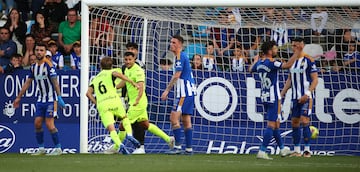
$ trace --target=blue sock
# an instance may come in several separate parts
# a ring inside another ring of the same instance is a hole
[[[175,138],[175,145],[178,146],[182,144],[181,137],[182,132],[181,134],[181,128],[176,128],[178,129],[173,129],[173,133]]]
[[[264,132],[264,135],[262,144],[260,148],[261,151],[266,151],[268,145],[273,135],[273,129],[271,128],[266,128]]]
[[[305,126],[303,126],[303,130],[304,144],[305,146],[309,146],[310,145],[310,141],[311,133],[309,125]]]
[[[39,131],[36,131],[35,133],[37,142],[39,147],[44,147],[44,134],[43,130]]]
[[[192,130],[193,132],[192,128],[188,128],[187,130],[186,128],[184,132],[185,134],[186,148],[192,148]]]
[[[273,131],[273,135],[280,149],[283,149],[284,148],[283,141],[282,141],[280,133],[278,129],[274,129]]]
[[[300,144],[300,128],[298,127],[293,127],[292,131],[293,129],[292,134],[293,138],[293,142],[295,146],[299,146]]]
[[[56,148],[61,148],[61,145],[59,141],[59,138],[57,128],[55,131],[51,131],[51,136],[54,144]]]

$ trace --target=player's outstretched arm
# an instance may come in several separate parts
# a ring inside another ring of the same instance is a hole
[[[13,105],[15,109],[16,108],[19,107],[20,102],[21,98],[25,93],[25,92],[30,86],[33,80],[33,78],[28,78],[25,82],[19,93],[14,101]]]
[[[130,83],[135,87],[139,88],[138,84],[135,82],[131,80],[126,76],[118,72],[115,71],[111,74],[113,74],[113,76],[117,77],[125,81]]]
[[[289,73],[289,75],[284,86],[283,90],[281,92],[281,97],[284,98],[285,98],[285,96],[289,88],[291,88],[291,76]]]
[[[284,69],[289,69],[300,55],[300,52],[299,51],[295,51],[291,58],[286,62],[282,64],[281,68]]]
[[[89,86],[87,91],[86,95],[93,104],[96,104],[96,100],[94,96],[93,95],[94,90],[93,87]]]
[[[174,75],[173,75],[171,80],[167,87],[163,93],[161,97],[162,100],[166,100],[168,95],[168,94],[173,87],[174,85],[180,77],[181,75],[181,71],[177,71],[177,73],[176,71]]]

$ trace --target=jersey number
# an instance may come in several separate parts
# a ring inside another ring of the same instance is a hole
[[[99,91],[102,95],[103,94],[107,92],[107,90],[104,84],[102,84],[102,81],[100,81],[98,87],[99,87]]]
[[[261,82],[261,87],[264,88],[269,89],[271,86],[271,82],[270,78],[267,78],[267,73],[259,73],[259,75]]]

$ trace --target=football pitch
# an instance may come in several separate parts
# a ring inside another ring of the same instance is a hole
[[[170,155],[158,154],[136,155],[114,155],[92,154],[72,154],[57,156],[33,156],[26,154],[0,154],[0,171],[5,172],[66,172],[70,171],[79,172],[121,172],[119,171],[130,172],[134,171],[141,172],[175,172],[179,171],[188,172],[212,172],[241,171],[265,171],[269,172],[273,171],[300,172],[308,171],[321,172],[360,172],[360,157],[354,156],[334,156],[330,157],[320,156],[314,156],[310,158],[296,157],[288,157],[282,158],[279,156],[270,156],[275,159],[271,161],[256,159],[256,155],[235,155],[231,154],[223,155],[210,154],[212,155],[196,154],[191,156],[187,155]]]

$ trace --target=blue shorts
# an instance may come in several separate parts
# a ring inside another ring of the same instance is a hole
[[[298,100],[292,100],[291,107],[291,113],[290,111],[291,117],[300,118],[302,116],[309,117],[311,114],[312,113],[313,99],[310,99],[303,104],[298,103]]]
[[[54,117],[53,114],[55,110],[54,110],[54,106],[55,102],[49,102],[45,103],[37,102],[36,105],[36,110],[35,117],[52,118]]]
[[[183,114],[189,115],[193,115],[194,107],[194,96],[190,97],[184,97],[176,98],[174,102],[173,111],[179,112],[177,111],[179,111]]]
[[[272,121],[276,122],[278,119],[278,117],[281,113],[281,102],[279,101],[276,103],[264,103],[264,109],[266,113],[265,114],[266,118],[268,121]]]

